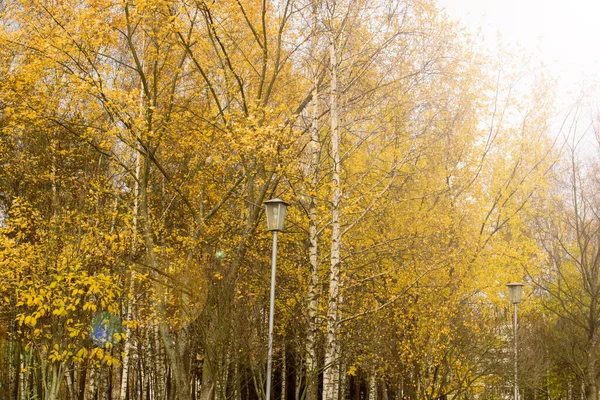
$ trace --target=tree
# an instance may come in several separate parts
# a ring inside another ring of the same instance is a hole
[[[545,264],[544,273],[535,279],[544,296],[541,301],[547,312],[547,329],[561,331],[560,338],[549,337],[550,349],[554,350],[550,357],[553,363],[566,365],[571,375],[581,382],[584,388],[585,398],[598,399],[598,378],[597,374],[599,317],[598,313],[600,282],[599,234],[597,165],[594,160],[583,160],[579,155],[579,147],[584,141],[580,138],[572,142],[568,149],[568,159],[564,166],[569,169],[565,180],[557,181],[557,195],[548,199],[547,216],[540,219],[540,242],[545,250]]]
[[[529,226],[533,194],[545,181],[549,152],[545,137],[547,87],[526,88],[521,103],[512,102],[516,77],[488,76],[493,62],[473,50],[473,44],[427,0],[382,2],[296,1],[246,1],[38,2],[4,1],[0,37],[0,297],[6,327],[4,366],[13,398],[25,397],[80,399],[113,396],[119,389],[121,399],[263,398],[264,393],[270,240],[262,225],[262,201],[274,195],[290,201],[288,232],[281,236],[277,286],[274,393],[316,400],[323,380],[323,396],[331,400],[368,390],[370,395],[434,398],[474,394],[476,382],[491,382],[501,371],[493,359],[500,343],[496,329],[502,279],[518,274],[519,264],[532,266],[537,248]],[[95,342],[89,328],[104,321],[122,321],[123,328],[109,344]]]

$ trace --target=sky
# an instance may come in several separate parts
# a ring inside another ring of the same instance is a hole
[[[558,103],[563,106],[571,103],[583,87],[591,87],[600,75],[600,0],[437,0],[451,19],[460,21],[471,33],[481,32],[483,39],[490,48],[495,48],[499,38],[504,45],[521,47],[543,63],[546,69],[558,82],[557,91]]]

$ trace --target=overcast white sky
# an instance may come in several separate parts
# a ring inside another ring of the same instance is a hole
[[[571,96],[579,92],[582,85],[589,86],[600,76],[600,0],[437,0],[452,19],[461,21],[472,33],[481,29],[485,39],[493,49],[499,34],[503,43],[507,45],[514,45],[518,44],[542,61],[550,73],[559,80],[558,95],[560,104],[568,104]]]

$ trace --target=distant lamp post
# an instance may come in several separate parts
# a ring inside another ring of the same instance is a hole
[[[521,302],[523,284],[519,283],[508,283],[507,286],[509,290],[509,301],[513,304],[514,308],[513,324],[514,334],[514,400],[518,400],[518,361],[517,363],[518,357],[517,356],[518,352],[517,347],[517,305]]]
[[[277,236],[279,231],[283,231],[286,212],[288,204],[279,198],[275,198],[265,202],[267,222],[267,229],[273,232],[272,263],[271,278],[270,300],[269,321],[268,355],[267,366],[266,396],[266,400],[270,400],[271,386],[271,374],[272,358],[274,314],[275,292],[276,270]]]

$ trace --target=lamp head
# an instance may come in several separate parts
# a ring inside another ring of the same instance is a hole
[[[509,298],[512,304],[516,304],[520,303],[522,295],[522,290],[523,284],[514,282],[512,283],[507,284],[507,286],[509,290]]]
[[[286,213],[286,209],[289,204],[278,198],[275,198],[264,202],[266,210],[267,224],[267,229],[270,231],[284,231],[284,224]]]

